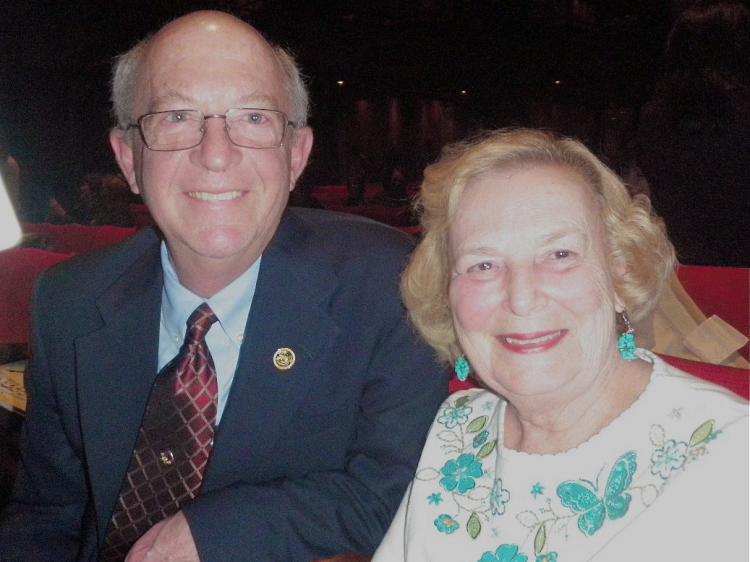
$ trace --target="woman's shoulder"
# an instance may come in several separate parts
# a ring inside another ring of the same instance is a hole
[[[711,416],[720,418],[726,423],[748,417],[748,402],[742,397],[724,387],[702,379],[670,365],[657,356],[649,353],[649,358],[653,361],[654,367],[652,380],[653,392],[660,402],[673,404],[676,411],[685,410],[699,416]]]
[[[648,432],[648,440],[642,442],[648,451],[654,470],[660,469],[663,477],[667,474],[675,459],[686,459],[685,466],[699,464],[691,461],[710,457],[717,458],[722,456],[719,450],[736,450],[738,446],[747,451],[748,402],[725,388],[703,380],[671,366],[652,354],[641,356],[653,362],[654,368],[650,384],[636,412],[638,419],[629,418],[632,427],[641,427],[639,431]],[[715,467],[715,463],[704,463]]]
[[[710,433],[707,426],[693,434],[689,443],[672,442],[657,451],[650,461],[657,474],[671,466],[679,472],[679,478],[669,478],[661,492],[658,500],[640,515],[621,536],[625,540],[614,540],[603,549],[595,559],[610,562],[635,560],[643,556],[643,545],[647,545],[648,559],[703,560],[747,560],[748,499],[748,426],[746,419],[730,425],[720,432]],[[677,470],[680,464],[690,469]]]

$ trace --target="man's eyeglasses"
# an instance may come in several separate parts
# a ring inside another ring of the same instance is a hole
[[[224,114],[205,115],[199,110],[184,109],[164,111],[145,114],[139,117],[136,123],[127,124],[126,131],[137,127],[147,148],[156,151],[173,151],[189,149],[199,145],[202,141],[206,130],[205,121],[212,118],[225,119],[225,130],[232,144],[242,147],[260,149],[281,147],[288,126],[296,126],[283,112],[269,109],[247,108],[232,108]]]

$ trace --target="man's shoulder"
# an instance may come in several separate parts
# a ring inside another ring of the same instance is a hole
[[[307,235],[317,243],[321,245],[341,248],[345,250],[354,249],[360,251],[379,251],[408,252],[413,248],[413,241],[410,236],[393,227],[362,217],[345,213],[328,211],[317,209],[290,207],[287,211],[287,219],[298,227],[302,227]]]
[[[154,231],[150,229],[145,229],[119,243],[94,252],[78,256],[62,262],[45,272],[42,282],[45,287],[53,287],[61,291],[87,291],[96,287],[113,283],[118,278],[137,261],[147,254],[152,253],[158,260],[158,249],[160,240]]]
[[[292,279],[296,279],[298,290],[336,294],[336,301],[349,316],[354,308],[360,309],[367,302],[386,318],[403,317],[403,310],[399,296],[398,281],[413,247],[411,238],[392,227],[355,216],[312,209],[289,208],[285,213],[278,233],[261,262],[260,284],[265,279],[263,269],[267,272],[281,270]],[[375,319],[376,311],[362,309],[361,313]],[[283,290],[290,290],[287,282]]]

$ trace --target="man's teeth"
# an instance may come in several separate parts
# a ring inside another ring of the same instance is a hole
[[[557,331],[552,333],[532,339],[517,339],[509,337],[504,338],[507,343],[512,345],[523,346],[537,345],[545,342],[550,341],[556,338],[560,335],[561,331]]]
[[[226,201],[230,200],[235,199],[241,196],[241,191],[231,191],[229,192],[218,193],[200,192],[188,192],[188,195],[193,198],[205,201]]]

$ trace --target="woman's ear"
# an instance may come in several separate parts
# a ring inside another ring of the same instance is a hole
[[[615,309],[618,313],[626,310],[625,303],[618,293],[617,289],[626,278],[629,272],[629,267],[623,258],[616,258],[611,262],[611,274],[614,287],[615,300]]]
[[[614,306],[616,312],[619,313],[626,311],[626,309],[625,305],[623,301],[617,293],[615,293]]]

